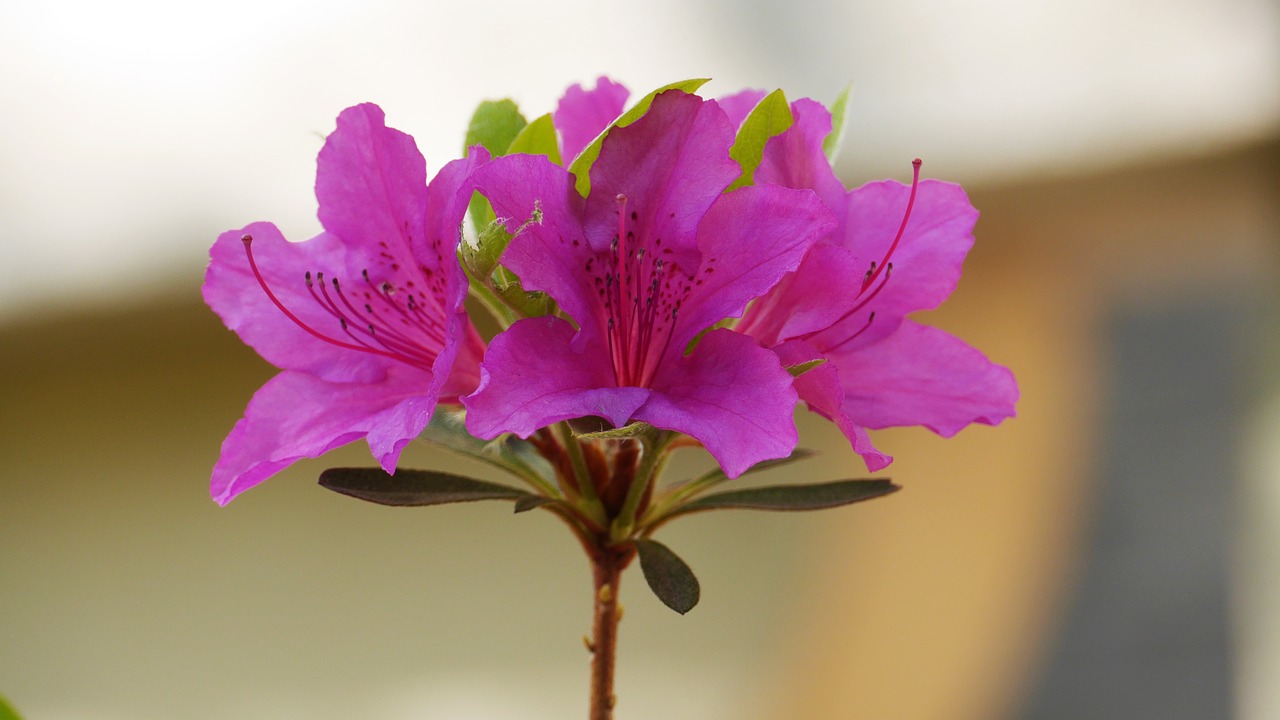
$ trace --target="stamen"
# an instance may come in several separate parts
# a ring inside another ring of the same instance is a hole
[[[434,353],[429,347],[395,331],[374,311],[371,305],[365,304],[366,312],[383,328],[380,333],[373,322],[353,322],[353,318],[359,318],[362,314],[345,294],[338,279],[332,277],[333,294],[329,290],[322,272],[304,274],[304,283],[313,300],[337,321],[342,332],[354,342],[342,341],[319,331],[308,324],[287,308],[271,289],[256,262],[252,248],[253,236],[246,234],[241,237],[250,268],[259,285],[275,307],[302,330],[322,341],[346,349],[373,354],[429,369],[434,359]],[[425,331],[431,332],[429,318],[424,317],[424,321],[405,325],[415,326]],[[404,308],[387,298],[388,302],[402,315],[406,315]],[[353,326],[367,337],[362,338],[353,331]],[[422,313],[414,304],[415,313]],[[363,275],[369,283],[367,270]],[[383,347],[374,347],[370,341]]]
[[[824,352],[831,353],[836,351],[841,347],[851,342],[867,331],[875,320],[876,313],[874,311],[869,314],[867,322],[857,331],[852,335],[831,348],[829,348]]]
[[[888,263],[899,243],[904,233],[913,208],[916,197],[922,160],[917,158],[912,161],[913,171],[913,178],[907,205],[902,221],[895,237],[878,268],[873,263],[871,276],[863,281],[863,291],[875,281],[881,271]]]
[[[903,236],[912,212],[918,189],[919,177],[922,161],[918,157],[912,161],[913,171],[913,178],[907,203],[901,223],[893,240],[880,263],[872,261],[861,283],[858,293],[859,301],[848,311],[826,328],[809,332],[799,338],[807,340],[841,323],[867,306],[887,285],[892,274],[893,266],[891,259]],[[865,325],[852,335],[828,350],[830,352],[844,345],[864,333],[870,326],[875,314],[874,311]],[[865,293],[883,276],[881,282],[872,289],[870,293]]]

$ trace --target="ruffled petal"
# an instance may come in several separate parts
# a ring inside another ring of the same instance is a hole
[[[653,393],[633,417],[658,427],[685,433],[699,440],[716,459],[729,477],[736,477],[756,463],[787,456],[799,441],[792,413],[797,399],[790,374],[782,368],[776,355],[761,348],[750,338],[722,328],[705,334],[692,354],[665,364],[652,383]]]
[[[1007,369],[988,360],[982,353],[950,334],[909,320],[903,322],[895,333],[874,344],[831,358],[844,382],[845,393],[842,409],[857,424],[874,429],[896,426],[923,425],[947,438],[973,422],[994,425],[1014,415],[1019,392],[1012,373]]]
[[[463,220],[475,188],[473,180],[475,170],[489,161],[489,154],[481,147],[472,148],[467,158],[452,161],[444,166],[429,185],[425,242],[415,250],[417,256],[429,255],[435,259],[439,271],[429,276],[434,281],[443,276],[443,285],[433,288],[436,292],[426,296],[439,298],[440,307],[422,308],[423,312],[438,318],[445,328],[445,341],[432,366],[433,382],[426,392],[433,397],[455,398],[473,391],[479,380],[479,361],[483,354],[484,344],[472,326],[464,307],[469,281],[457,257]]]
[[[223,443],[221,455],[212,473],[211,490],[214,499],[222,504],[300,459],[315,457],[366,436],[371,450],[385,470],[393,472],[401,450],[426,427],[435,405],[435,399],[420,395],[425,374],[407,366],[392,368],[383,381],[371,384],[327,382],[303,373],[286,371],[266,383],[254,396],[241,419]]]
[[[839,371],[832,363],[826,362],[807,371],[795,379],[794,384],[800,399],[804,401],[810,410],[833,422],[848,438],[854,451],[860,455],[871,472],[880,470],[892,463],[892,457],[876,450],[865,428],[855,423],[843,409],[845,394]],[[800,340],[792,340],[774,348],[784,366],[791,367],[823,358],[822,354],[810,344]]]
[[[351,252],[350,263],[345,269],[352,280],[368,269],[375,283],[384,280],[394,264],[414,269],[423,264],[431,271],[437,270],[439,260],[433,253],[415,257],[414,248],[422,244],[425,231],[427,198],[426,165],[411,136],[386,127],[382,110],[372,103],[346,108],[338,117],[336,130],[329,136],[319,154],[316,188],[321,223],[327,231],[339,236]]]
[[[303,243],[288,243],[272,223],[256,223],[221,234],[211,249],[202,292],[205,302],[221,317],[225,325],[272,364],[283,369],[302,371],[333,382],[373,382],[382,378],[392,359],[351,350],[320,338],[327,337],[339,343],[350,342],[338,322],[307,290],[306,272],[342,267],[345,251],[342,240],[327,232]],[[296,319],[314,332],[307,331],[275,305],[252,272],[242,237],[252,236],[252,253],[267,286]]]
[[[559,102],[556,110],[553,114],[553,122],[561,136],[561,156],[568,162],[575,157],[615,120],[620,116],[625,108],[629,93],[626,87],[602,76],[597,79],[595,89],[585,90],[579,83],[569,88]]]
[[[633,124],[610,131],[590,172],[592,189],[586,203],[583,225],[588,240],[596,252],[608,252],[612,239],[619,234],[620,222],[654,258],[660,245],[663,255],[689,272],[697,265],[696,228],[711,205],[740,173],[739,165],[728,155],[735,133],[724,113],[713,103],[679,91],[666,91],[655,98],[647,113]]]
[[[603,417],[615,426],[625,425],[650,394],[650,390],[633,387],[617,387],[606,350],[584,336],[575,337],[574,327],[563,319],[547,316],[518,321],[491,341],[481,368],[481,383],[475,393],[463,399],[467,411],[466,426],[473,435],[487,440],[507,431],[526,438],[537,429],[564,420],[589,416]]]
[[[830,212],[811,191],[788,189],[770,185],[756,185],[737,189],[720,197],[697,228],[697,242],[703,260],[689,297],[680,309],[679,326],[671,346],[676,354],[681,352],[687,342],[704,329],[726,317],[739,316],[750,301],[766,293],[787,273],[796,269],[811,246],[832,228],[834,220]]]

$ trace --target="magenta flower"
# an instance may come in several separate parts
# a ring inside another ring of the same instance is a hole
[[[805,99],[792,104],[795,125],[766,144],[763,162],[755,172],[755,181],[814,190],[836,214],[838,226],[810,251],[799,268],[749,309],[736,328],[776,351],[786,366],[822,359],[827,361],[796,378],[795,387],[810,409],[836,422],[873,472],[889,464],[892,458],[874,449],[865,429],[920,425],[949,437],[971,423],[996,424],[1014,415],[1018,389],[1011,372],[948,333],[905,319],[910,312],[937,307],[956,287],[965,255],[972,245],[977,213],[959,185],[931,180],[918,181],[919,161],[915,165],[916,178],[910,186],[892,181],[876,182],[845,192],[823,152],[822,142],[831,129],[831,116],[821,104]],[[743,107],[739,121],[762,94],[747,93],[723,104]]]
[[[647,113],[632,125],[611,130],[591,171],[591,191],[586,199],[576,194],[573,175],[541,156],[516,155],[499,158],[476,171],[474,182],[513,231],[539,212],[541,220],[515,236],[502,259],[528,289],[546,291],[575,324],[554,315],[520,320],[492,341],[482,365],[480,388],[466,399],[468,430],[484,439],[509,431],[524,437],[553,422],[596,415],[619,427],[635,420],[688,434],[702,442],[732,477],[756,462],[789,454],[797,440],[792,414],[796,398],[790,376],[775,355],[745,336],[722,328],[699,335],[720,320],[736,315],[798,265],[810,246],[834,225],[829,212],[811,192],[761,184],[724,193],[741,171],[728,154],[735,130],[719,106],[692,95],[669,91],[658,96]]]
[[[212,476],[211,494],[221,505],[290,464],[362,438],[385,470],[393,471],[403,448],[425,428],[439,400],[453,401],[475,388],[483,346],[462,310],[468,282],[456,258],[460,224],[472,192],[468,175],[488,158],[482,150],[445,166],[427,187],[425,162],[411,137],[385,126],[382,109],[369,103],[344,110],[319,155],[316,190],[323,233],[303,243],[289,243],[271,223],[258,223],[222,234],[212,248],[202,293],[206,302],[241,339],[282,371],[256,393],[226,440]]]

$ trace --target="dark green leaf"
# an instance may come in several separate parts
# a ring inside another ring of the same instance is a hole
[[[683,615],[693,608],[700,600],[700,586],[691,569],[677,555],[664,545],[655,541],[642,539],[635,542],[643,574],[650,588],[661,601],[670,608]]]
[[[505,155],[514,140],[527,123],[515,102],[508,99],[483,101],[474,112],[467,131],[464,151],[475,145],[482,145],[493,157]]]
[[[562,164],[556,133],[551,114],[545,114],[526,125],[513,140],[507,150],[507,154],[515,154],[520,153],[546,155],[553,163]]]
[[[840,94],[830,108],[832,119],[832,129],[823,142],[823,150],[829,162],[834,166],[844,138],[847,123],[846,118],[848,100],[852,87],[850,83]]]
[[[794,119],[787,101],[782,90],[775,90],[760,101],[742,123],[729,155],[737,161],[742,169],[742,175],[729,186],[730,190],[752,183],[755,170],[762,161],[765,145],[769,139],[784,132],[794,124]]]
[[[529,497],[538,497],[524,491],[504,485],[452,474],[433,471],[402,469],[391,475],[378,468],[335,468],[322,472],[319,482],[321,486],[339,493],[378,504],[393,506],[423,506],[484,500],[519,500]]]
[[[529,494],[515,501],[514,513],[521,513],[526,512],[556,501],[551,498]]]
[[[630,125],[644,115],[657,95],[668,90],[677,90],[692,94],[710,79],[704,78],[677,82],[658,88],[642,98],[632,107],[626,111],[579,153],[569,166],[569,171],[575,175],[577,191],[584,197],[588,195],[590,188],[589,170],[599,155],[604,138],[612,128]]]
[[[823,483],[811,484],[768,486],[729,491],[701,497],[675,510],[671,516],[699,511],[721,509],[750,509],[776,511],[805,511],[833,508],[886,495],[900,488],[885,479],[850,479]]]
[[[21,718],[18,714],[3,696],[0,696],[0,720],[21,720]]]

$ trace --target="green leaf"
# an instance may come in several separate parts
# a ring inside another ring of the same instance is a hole
[[[562,164],[562,160],[552,116],[548,113],[534,120],[524,127],[516,136],[507,149],[506,154],[514,154],[521,153],[547,156],[553,163]]]
[[[786,370],[795,377],[798,377],[818,366],[827,362],[827,358],[818,358],[813,360],[786,367]]]
[[[846,128],[846,115],[848,99],[852,88],[852,83],[841,92],[830,108],[832,119],[832,129],[823,142],[823,150],[830,164],[834,166],[843,142]]]
[[[656,428],[648,423],[639,421],[628,424],[624,427],[585,433],[575,433],[575,437],[582,439],[616,439],[638,437],[651,433]]]
[[[590,190],[589,170],[599,155],[604,138],[615,127],[624,127],[634,122],[644,115],[657,95],[668,90],[677,90],[693,94],[710,79],[702,78],[682,81],[669,84],[654,90],[642,98],[632,107],[626,111],[580,152],[570,165],[569,169],[576,179],[576,188],[581,196],[586,197]]]
[[[554,482],[555,471],[530,442],[508,434],[491,441],[476,438],[466,431],[464,413],[437,409],[427,427],[420,436],[424,440],[526,478],[538,480],[549,484]]]
[[[527,123],[516,104],[510,99],[482,101],[473,114],[467,131],[464,152],[468,151],[471,146],[482,145],[493,157],[505,155],[512,143]]]
[[[0,696],[0,720],[21,720],[21,718],[17,712],[3,696]]]
[[[647,583],[656,596],[667,606],[678,613],[685,614],[697,604],[700,598],[700,587],[697,579],[688,565],[666,546],[652,540],[641,539],[635,541],[642,571]]]
[[[518,514],[529,511],[550,503],[557,502],[555,499],[537,495],[529,494],[515,501],[514,512]]]
[[[838,507],[882,496],[896,491],[901,488],[885,479],[850,479],[823,483],[811,484],[768,486],[736,490],[704,496],[686,504],[672,512],[671,516],[701,511],[723,509],[749,509],[773,511],[809,511]]]
[[[474,245],[466,241],[460,245],[459,253],[464,264],[475,278],[489,278],[498,265],[503,253],[513,237],[506,229],[504,225],[493,218],[494,214],[486,199],[478,194],[473,195],[471,202],[472,219],[477,222],[486,215],[492,218],[482,227],[477,227],[477,237]]]
[[[516,103],[509,99],[482,101],[473,114],[466,135],[464,152],[468,154],[471,146],[481,145],[494,157],[507,154],[511,145],[527,124]],[[488,200],[476,192],[471,199],[469,206],[472,222],[478,234],[494,221],[494,213]]]
[[[729,190],[751,184],[755,170],[762,161],[765,145],[770,138],[782,134],[794,124],[794,119],[783,91],[779,89],[771,93],[761,100],[742,123],[729,155],[740,164],[742,171],[740,177],[729,186]]]
[[[335,468],[324,471],[320,476],[319,485],[339,493],[378,504],[393,506],[423,506],[484,500],[520,500],[534,495],[505,485],[447,473],[421,470],[402,469],[393,474],[388,474],[379,468]]]

